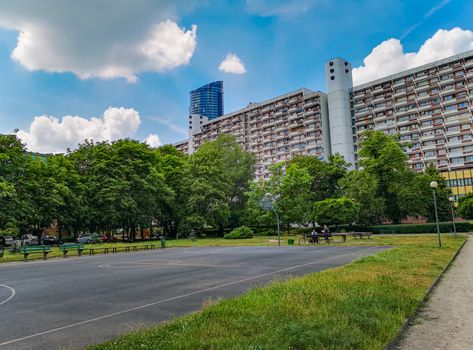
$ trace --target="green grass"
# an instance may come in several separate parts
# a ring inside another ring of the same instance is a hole
[[[413,314],[429,287],[453,256],[466,237],[443,237],[443,248],[437,248],[435,235],[413,235],[373,237],[371,244],[392,245],[397,247],[378,254],[360,259],[348,265],[284,281],[275,282],[266,287],[254,289],[240,297],[219,301],[209,302],[200,311],[148,329],[140,330],[99,345],[90,347],[94,350],[111,349],[115,350],[148,349],[382,349],[396,336],[405,318]]]

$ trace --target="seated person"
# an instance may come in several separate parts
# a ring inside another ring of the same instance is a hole
[[[314,228],[311,233],[311,242],[315,242],[318,243],[318,234],[316,230],[314,229],[316,228]]]

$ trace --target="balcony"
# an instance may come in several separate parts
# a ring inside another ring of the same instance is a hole
[[[437,145],[436,144],[433,144],[429,145],[425,145],[420,148],[425,152],[426,151],[433,150],[437,148]]]
[[[462,132],[462,130],[458,129],[459,130],[455,130],[447,131],[445,132],[445,136],[456,136],[461,134]]]
[[[363,111],[355,111],[354,114],[356,118],[362,118],[371,114],[372,114],[372,110],[371,109],[367,109]]]
[[[465,165],[464,161],[457,163],[450,163],[450,167],[451,169],[464,167]]]
[[[438,76],[439,74],[440,76],[445,74],[453,72],[453,70],[451,66],[446,66],[439,68]]]
[[[440,81],[438,83],[442,85],[443,84],[455,82],[454,81],[453,75],[452,77],[442,80],[438,80]],[[443,74],[438,74],[441,75]]]
[[[415,91],[418,95],[421,92],[425,91],[433,87],[431,86],[433,85],[427,84],[425,85],[421,86],[417,86],[415,87]]]
[[[465,62],[463,65],[465,69],[469,68],[473,68],[473,59],[469,59],[471,60]]]
[[[472,78],[473,76],[473,70],[472,70],[468,72],[466,72],[464,77],[467,79]]]
[[[301,114],[291,114],[293,115],[289,115],[289,121],[292,121],[303,118],[305,116]]]
[[[451,110],[444,110],[443,113],[444,116],[449,116],[459,113],[459,111],[455,109]]]
[[[432,134],[426,135],[422,135],[420,136],[420,140],[423,141],[433,140],[437,137],[436,136],[433,132]]]
[[[385,90],[384,89],[383,87],[379,87],[377,88],[373,90],[372,89],[372,94],[375,95],[379,93],[381,93]]]
[[[402,91],[400,91],[393,94],[392,97],[395,98],[403,96],[407,94],[408,93],[404,90]]]

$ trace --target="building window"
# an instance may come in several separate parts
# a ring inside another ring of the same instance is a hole
[[[448,105],[450,106],[445,106],[445,111],[452,111],[456,110],[456,106],[454,105]]]

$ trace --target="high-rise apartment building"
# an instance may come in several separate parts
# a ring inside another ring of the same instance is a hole
[[[439,169],[447,180],[455,195],[461,195],[472,191],[472,175],[468,169],[473,168],[473,135],[472,130],[473,112],[472,108],[473,90],[473,50],[455,56],[418,67],[352,88],[353,111],[355,134],[357,138],[362,137],[363,131],[368,129],[381,130],[388,134],[399,134],[401,141],[406,142],[405,151],[414,170],[422,172],[431,162]]]
[[[305,89],[300,89],[260,103],[251,103],[247,107],[212,120],[196,115],[189,116],[190,130],[188,143],[182,142],[174,145],[179,149],[186,150],[191,153],[198,148],[203,141],[216,139],[219,134],[232,134],[243,148],[254,153],[257,160],[257,176],[262,177],[267,177],[269,173],[268,168],[271,164],[289,160],[296,155],[312,155],[324,159],[330,154],[329,130],[326,94]],[[325,139],[322,135],[326,135]]]
[[[189,115],[199,115],[207,117],[210,120],[217,118],[224,114],[223,81],[216,81],[211,83],[210,83],[203,86],[190,92],[190,98]]]
[[[326,63],[328,94],[302,89],[259,103],[253,103],[240,110],[214,119],[195,113],[189,117],[189,140],[176,145],[179,149],[192,153],[205,140],[212,140],[222,133],[234,134],[241,146],[257,155],[257,176],[267,177],[269,164],[288,160],[298,154],[313,155],[325,160],[331,154],[339,153],[355,166],[357,155],[357,145],[365,130],[380,130],[388,134],[399,134],[402,141],[406,143],[405,151],[413,170],[422,171],[432,162],[447,180],[454,194],[458,196],[473,191],[473,50],[354,87],[352,81],[352,66],[345,59],[335,58]]]

